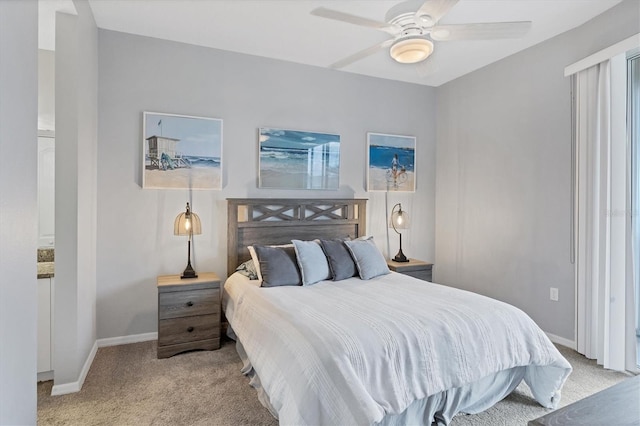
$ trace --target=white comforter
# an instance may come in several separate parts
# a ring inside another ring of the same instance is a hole
[[[556,408],[561,388],[572,368],[536,324],[525,314],[513,306],[469,292],[422,281],[395,273],[367,281],[356,278],[337,282],[325,281],[312,286],[263,288],[231,279],[225,285],[225,308],[227,319],[241,342],[282,424],[371,424],[381,421],[385,415],[402,413],[412,402],[448,389],[471,383],[496,372],[519,366],[527,366],[525,379],[537,401],[545,407]]]

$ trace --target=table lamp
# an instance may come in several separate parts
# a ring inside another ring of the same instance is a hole
[[[395,232],[399,234],[400,240],[399,251],[393,259],[394,261],[399,262],[409,262],[409,260],[404,254],[402,250],[402,234],[397,229],[409,229],[409,218],[407,212],[402,210],[401,203],[396,203],[392,209],[392,212],[390,220],[390,225],[394,230]]]
[[[189,203],[187,202],[186,207],[186,211],[179,214],[176,218],[174,224],[174,235],[188,236],[188,264],[181,277],[182,279],[197,278],[197,275],[191,264],[190,256],[190,252],[192,235],[197,235],[201,234],[201,224],[199,216],[191,211]]]

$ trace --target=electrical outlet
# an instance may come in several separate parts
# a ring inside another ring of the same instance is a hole
[[[558,301],[558,288],[552,288],[554,287],[550,288],[550,300],[554,301]]]

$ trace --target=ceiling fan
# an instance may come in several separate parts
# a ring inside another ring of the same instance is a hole
[[[531,21],[488,23],[454,24],[437,25],[440,20],[460,0],[409,0],[392,7],[385,15],[385,23],[323,7],[315,8],[310,14],[317,16],[384,31],[393,37],[347,57],[331,65],[331,68],[342,68],[388,47],[390,56],[399,63],[416,63],[426,60],[434,51],[433,41],[480,40],[508,38],[518,38],[527,33],[531,26]]]

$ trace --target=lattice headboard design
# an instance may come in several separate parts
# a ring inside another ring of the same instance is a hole
[[[228,251],[227,274],[231,275],[239,264],[251,258],[246,246],[254,244],[288,244],[292,239],[311,240],[317,238],[340,238],[347,237],[356,238],[366,233],[366,199],[228,199]]]

